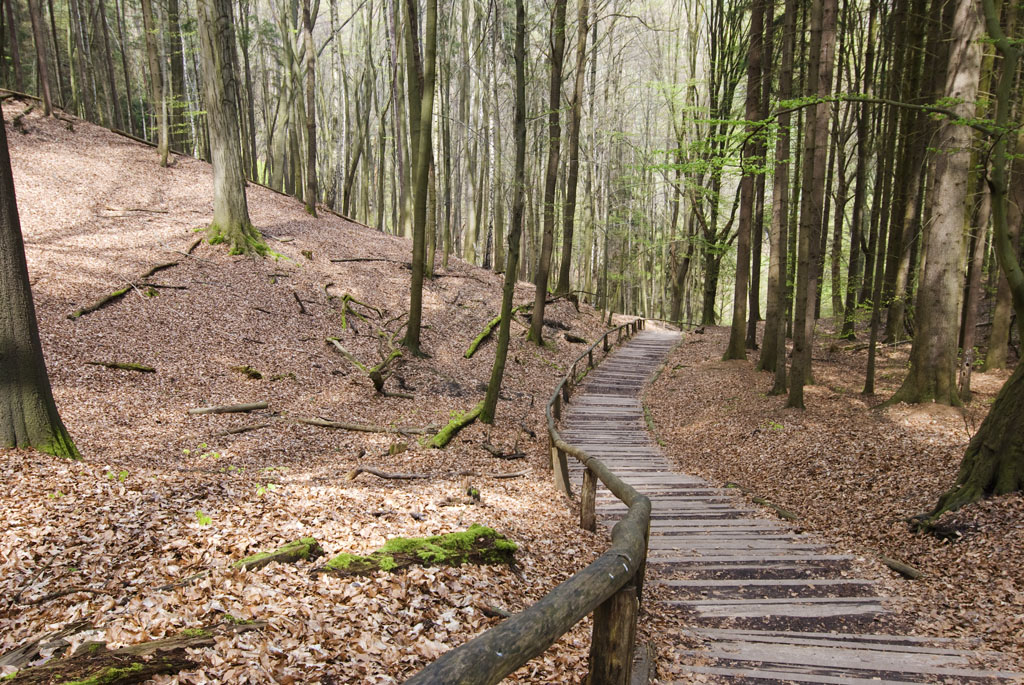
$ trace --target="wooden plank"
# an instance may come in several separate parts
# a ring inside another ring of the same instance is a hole
[[[874,678],[854,678],[847,676],[836,676],[820,674],[793,673],[784,671],[765,669],[714,667],[690,665],[684,667],[692,673],[727,676],[739,679],[766,680],[773,681],[850,685],[921,685],[915,681],[897,680]],[[693,681],[672,681],[676,684],[683,685]]]

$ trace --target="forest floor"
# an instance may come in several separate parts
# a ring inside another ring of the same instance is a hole
[[[967,442],[976,431],[1009,372],[999,371],[972,376],[973,400],[963,409],[932,405],[879,407],[898,387],[906,373],[909,345],[880,348],[875,396],[862,395],[867,352],[862,343],[837,340],[822,321],[813,354],[816,385],[805,387],[806,410],[785,409],[786,397],[767,396],[774,382],[772,373],[754,371],[757,353],[748,351],[751,361],[721,361],[729,333],[727,328],[707,327],[704,334],[687,333],[644,398],[657,434],[680,471],[704,477],[717,487],[732,482],[797,515],[795,526],[830,543],[832,551],[855,555],[858,571],[878,581],[879,591],[892,597],[893,620],[911,634],[960,638],[967,647],[1004,651],[1013,670],[1024,669],[1024,496],[1018,493],[981,502],[942,516],[936,523],[943,536],[912,531],[907,519],[930,511],[955,479]],[[891,571],[879,560],[883,556],[909,564],[924,574],[912,581]]]
[[[605,330],[597,311],[561,300],[546,308],[545,348],[526,344],[524,319],[515,322],[497,423],[470,425],[442,451],[420,445],[420,436],[334,430],[294,422],[296,416],[392,426],[441,426],[482,400],[495,352],[491,339],[469,360],[462,353],[500,307],[502,277],[454,258],[425,287],[423,346],[429,359],[399,358],[384,388],[414,399],[378,395],[368,377],[325,341],[332,336],[366,366],[380,362],[408,307],[410,243],[330,215],[311,219],[299,201],[250,186],[249,211],[277,258],[230,257],[222,246],[201,245],[186,255],[211,213],[212,180],[208,164],[179,156],[170,168],[159,168],[155,150],[84,122],[46,119],[10,100],[4,105],[20,214],[44,350],[60,414],[85,458],[74,463],[29,451],[0,451],[0,654],[80,620],[93,630],[80,629],[54,654],[70,653],[87,639],[105,641],[111,649],[230,621],[266,621],[264,630],[224,634],[190,654],[195,668],[158,682],[400,682],[448,649],[501,620],[494,610],[514,612],[532,603],[607,548],[607,538],[582,531],[566,500],[550,484],[542,409],[555,384],[584,346],[566,341],[566,331],[593,341]],[[332,555],[370,553],[395,536],[424,536],[463,530],[473,523],[491,526],[517,544],[516,569],[500,565],[420,568],[355,578],[310,573]],[[582,677],[590,627],[584,622],[512,678],[524,682],[568,682]],[[242,572],[232,562],[313,535],[329,556]],[[267,400],[270,408],[247,414],[189,415],[190,408]],[[73,321],[68,314],[129,283],[132,289],[121,299]],[[367,473],[346,479],[357,466],[429,476],[413,480],[383,480]],[[130,362],[154,367],[154,374],[108,368],[91,362]],[[526,456],[512,461],[493,457],[483,444]],[[532,301],[532,286],[519,285],[516,303]],[[173,261],[178,263],[140,280],[150,266]],[[365,304],[352,304],[342,325],[345,294]],[[261,428],[234,434],[222,431],[261,424]]]

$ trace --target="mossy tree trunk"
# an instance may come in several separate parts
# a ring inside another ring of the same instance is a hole
[[[235,39],[231,0],[199,0],[197,7],[199,26],[199,39],[203,64],[203,95],[208,124],[214,185],[214,213],[212,222],[206,232],[210,244],[227,243],[232,254],[265,253],[266,249],[260,234],[251,224],[247,207],[240,141],[238,106],[239,85],[235,62]]]
[[[45,366],[34,308],[16,200],[5,126],[0,123],[0,306],[0,439],[0,444],[9,447],[32,447],[50,454],[77,459],[79,454],[60,418],[53,397]]]

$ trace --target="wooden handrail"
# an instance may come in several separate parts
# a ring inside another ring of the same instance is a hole
[[[545,410],[556,483],[566,494],[570,492],[565,456],[570,454],[586,466],[593,488],[599,480],[630,509],[613,528],[611,547],[593,562],[559,585],[536,603],[466,643],[446,653],[408,680],[408,684],[492,685],[540,654],[587,615],[594,612],[594,629],[590,654],[590,685],[624,685],[629,680],[640,594],[645,572],[651,508],[650,500],[616,476],[604,463],[562,440],[555,425],[563,401],[568,402],[573,389],[584,376],[575,378],[577,365],[586,358],[587,370],[595,366],[593,352],[600,343],[606,352],[610,334],[617,333],[616,343],[644,328],[643,320],[639,319],[608,331],[570,364],[568,373],[555,388]]]

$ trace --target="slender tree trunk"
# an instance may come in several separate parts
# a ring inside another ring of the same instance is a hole
[[[423,81],[420,89],[422,99],[417,111],[420,117],[414,139],[417,143],[417,151],[413,158],[415,171],[412,275],[410,293],[410,310],[405,345],[414,355],[420,355],[420,335],[422,312],[422,289],[425,266],[426,230],[429,187],[429,171],[432,160],[432,129],[434,92],[435,88],[437,0],[427,0],[426,9],[425,44],[423,59]],[[409,16],[414,16],[416,3],[409,1]]]
[[[981,292],[981,275],[987,244],[988,225],[991,212],[991,198],[986,186],[980,193],[981,197],[974,215],[972,238],[972,251],[967,282],[965,292],[962,322],[960,329],[960,347],[962,351],[959,378],[959,390],[961,400],[968,403],[971,399],[971,377],[975,359],[976,330]]]
[[[16,199],[5,125],[0,109],[0,303],[0,384],[5,389],[0,396],[0,445],[7,447],[31,447],[53,455],[77,459],[79,454],[59,416],[47,374],[32,297]]]
[[[729,341],[723,359],[746,359],[746,325],[750,262],[751,225],[753,216],[756,172],[749,167],[759,164],[756,158],[756,144],[753,140],[753,123],[747,125],[748,137],[744,145],[743,156],[745,169],[740,184],[740,203],[737,240],[736,267],[732,322]],[[759,92],[761,87],[761,64],[763,55],[764,13],[764,0],[754,0],[751,11],[751,22],[746,91],[746,118],[749,123],[760,118]]]
[[[316,159],[317,146],[316,107],[316,50],[312,35],[315,20],[311,12],[310,0],[303,0],[302,10],[303,36],[305,51],[305,98],[306,120],[306,180],[304,198],[306,211],[313,216],[317,216],[316,204],[318,199],[317,168]]]
[[[11,67],[13,74],[14,89],[23,93],[25,89],[23,78],[17,29],[18,25],[18,19],[15,13],[15,9],[13,0],[2,0],[7,13],[7,25],[9,36],[9,41],[11,53]]]
[[[180,18],[179,0],[167,0],[167,53],[169,61],[169,92],[166,97],[169,134],[169,146],[175,150],[188,152],[187,124],[184,117],[187,99],[185,94],[182,37]],[[249,60],[248,31],[249,14],[243,6],[243,36],[242,53],[247,65]]]
[[[588,32],[589,0],[579,0],[577,19],[578,25],[575,75],[573,97],[571,103],[567,147],[569,161],[566,179],[566,199],[563,212],[563,224],[562,251],[556,293],[569,293],[576,209],[579,165],[579,143],[582,113],[582,101],[586,61],[586,45]]]
[[[150,74],[150,89],[152,106],[156,114],[156,124],[158,136],[158,153],[161,166],[166,167],[168,163],[168,153],[169,143],[168,139],[167,110],[163,89],[163,72],[158,50],[158,45],[156,33],[156,24],[152,8],[152,0],[141,0],[146,44]],[[216,77],[204,77],[204,81],[216,80]],[[205,66],[210,67],[204,56]]]
[[[543,322],[554,235],[556,188],[561,136],[560,118],[562,71],[565,48],[565,28],[566,0],[555,0],[552,12],[551,29],[551,70],[549,96],[547,167],[545,177],[542,242],[535,281],[536,293],[528,338],[538,345],[543,345]]]
[[[110,46],[110,33],[105,8],[106,4],[105,0],[98,0],[98,17],[100,24],[100,32],[101,46],[104,57],[104,75],[106,79],[106,83],[108,110],[108,115],[111,125],[119,130],[124,128],[114,69],[114,61]]]
[[[526,121],[525,65],[526,59],[525,43],[526,25],[526,15],[524,0],[516,0],[516,27],[514,52],[515,70],[515,93],[513,134],[515,153],[512,206],[512,212],[504,280],[501,315],[494,363],[480,418],[483,423],[493,423],[502,381],[509,341],[514,291],[518,273],[519,249],[524,220]]]
[[[44,116],[50,116],[53,110],[50,86],[49,66],[46,47],[45,30],[39,6],[39,0],[28,0],[30,18],[35,46],[37,71],[37,89],[43,102]]]
[[[65,82],[61,60],[58,35],[57,31],[53,0],[48,0],[48,5],[51,35],[53,45],[54,61],[56,72],[57,99],[60,106],[65,108],[67,100]]]
[[[811,362],[815,322],[814,311],[817,294],[817,251],[819,238],[818,231],[822,230],[822,217],[828,129],[828,103],[822,102],[808,109],[805,137],[804,184],[802,199],[799,245],[799,260],[794,305],[795,311],[793,360],[790,377],[790,391],[787,402],[787,407],[804,408],[803,386],[812,381]],[[826,98],[831,91],[836,25],[836,0],[825,0],[819,5],[815,4],[812,9],[811,63],[809,67],[808,92]]]

